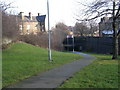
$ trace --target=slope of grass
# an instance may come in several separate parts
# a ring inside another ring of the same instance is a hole
[[[29,77],[33,75],[35,75],[39,73],[47,70],[60,65],[70,62],[74,60],[77,60],[81,58],[82,56],[71,53],[66,53],[54,51],[52,51],[52,56],[53,62],[49,62],[48,59],[48,55],[47,57],[48,51],[45,49],[33,46],[29,44],[23,43],[16,43],[12,45],[11,46],[9,49],[3,50],[3,58],[2,62],[3,78],[3,87],[5,87],[11,84],[19,81]]]
[[[118,86],[118,79],[120,76],[118,73],[118,60],[111,60],[111,57],[113,56],[109,55],[105,55],[99,54],[101,55],[95,54],[91,54],[97,57],[97,60],[95,61],[91,64],[85,67],[79,72],[77,73],[63,84],[60,88],[118,88],[119,84]]]

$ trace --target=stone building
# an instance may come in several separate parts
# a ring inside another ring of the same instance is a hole
[[[19,26],[19,30],[21,35],[32,34],[36,34],[40,32],[45,32],[46,31],[45,28],[45,15],[40,15],[38,12],[38,16],[32,16],[31,12],[29,12],[28,16],[25,16],[23,12],[20,12],[18,16]],[[40,17],[44,17],[42,18],[43,20],[41,22],[36,19]]]
[[[108,37],[112,37],[113,35],[112,20],[113,22],[112,17],[104,17],[102,18],[101,19],[101,20],[99,24],[99,33],[100,37],[104,37],[102,36]],[[120,18],[118,18],[116,22],[116,29],[119,30],[120,28]]]

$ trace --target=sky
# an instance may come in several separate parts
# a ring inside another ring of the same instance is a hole
[[[92,0],[49,0],[50,20],[50,27],[54,27],[58,22],[62,22],[69,26],[74,26],[76,21],[76,16],[83,7],[78,4],[78,1],[82,3],[86,2],[90,2]],[[2,0],[0,1],[5,1],[9,3],[9,2],[13,2],[13,4],[11,4],[17,8],[15,9],[16,13],[18,13],[22,11],[23,13],[24,11],[25,16],[26,14],[27,16],[30,11],[34,17],[35,15],[36,17],[37,13],[41,13],[41,15],[42,15],[46,14],[47,16],[47,0]],[[47,22],[47,17],[46,19],[46,24]]]

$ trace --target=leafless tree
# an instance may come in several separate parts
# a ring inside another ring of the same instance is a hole
[[[89,28],[87,26],[86,22],[77,23],[79,22],[77,22],[74,27],[75,31],[74,30],[75,35],[80,36],[78,35],[83,36],[88,36],[90,32],[89,33]]]
[[[0,8],[2,12],[7,13],[9,11],[7,10],[12,10],[14,8],[16,8],[11,5],[15,2],[10,2],[8,3],[4,1],[0,1]]]
[[[52,48],[56,50],[62,51],[63,49],[63,42],[69,32],[68,33],[68,28],[65,24],[60,22],[61,23],[56,24],[56,27],[52,29]]]
[[[111,15],[113,20],[112,23],[112,27],[114,32],[113,35],[113,44],[114,42],[113,47],[113,55],[112,59],[117,59],[118,55],[118,49],[119,51],[118,46],[118,38],[120,34],[120,30],[117,31],[115,23],[116,23],[116,21],[120,16],[120,0],[97,0],[93,1],[90,5],[83,5],[87,7],[84,11],[86,18],[83,19],[87,21],[90,20],[92,20],[97,18],[102,17],[106,15]],[[81,21],[81,19],[76,19],[79,21]]]
[[[2,12],[2,33],[3,37],[12,38],[16,37],[18,33],[18,27],[17,20],[17,16],[15,15],[13,15],[7,12],[8,9],[13,8],[11,5],[12,3],[7,4],[4,2],[0,2],[0,8]]]
[[[89,28],[90,36],[94,36],[95,32],[99,31],[98,30],[98,24],[93,20],[89,21],[88,20]]]
[[[7,43],[2,43],[2,48],[7,48],[5,47],[9,45],[6,45],[12,41],[16,40],[18,33],[18,24],[16,18],[17,20],[17,16],[12,14],[10,14],[8,10],[11,8],[14,8],[10,5],[13,3],[6,4],[5,2],[0,2],[0,10],[2,14],[2,35],[3,39],[2,37],[3,42],[6,42],[6,39],[7,41]],[[11,41],[9,41],[8,40],[9,40]]]
[[[2,30],[3,32],[2,33],[3,37],[11,38],[12,39],[16,37],[17,37],[18,33],[18,25],[17,24],[15,15],[11,15],[3,14],[2,19]]]

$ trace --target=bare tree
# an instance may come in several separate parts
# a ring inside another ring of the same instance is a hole
[[[4,2],[0,2],[0,10],[2,14],[2,38],[3,36],[2,41],[2,47],[3,49],[8,47],[8,44],[15,40],[17,40],[18,30],[17,16],[12,14],[10,14],[8,10],[14,7],[11,6],[12,3],[7,4]]]
[[[74,27],[75,31],[74,33],[78,36],[80,35],[81,36],[89,36],[90,32],[89,31],[89,27],[88,29],[87,24],[88,23],[84,22],[79,23],[77,22]]]
[[[95,32],[99,31],[98,30],[98,25],[97,24],[93,19],[92,21],[88,21],[89,27],[89,31],[91,36],[94,36]]]
[[[12,6],[12,4],[15,2],[8,2],[8,3],[5,1],[0,1],[0,7],[3,13],[4,12],[8,12],[8,10],[11,11],[9,10],[14,10],[12,9],[16,7]]]
[[[69,33],[68,28],[65,24],[60,22],[61,23],[56,24],[56,27],[52,29],[53,33],[52,31],[52,48],[56,50],[62,51],[63,49],[63,42],[67,35]]]
[[[17,37],[18,33],[18,25],[17,24],[15,15],[11,15],[3,14],[2,19],[2,26],[3,30],[2,28],[3,32],[2,33],[3,37],[11,38],[12,39],[16,37]]]
[[[18,34],[18,29],[17,16],[15,15],[13,15],[7,12],[8,9],[13,8],[11,5],[13,3],[5,4],[5,2],[0,2],[0,8],[2,12],[2,33],[3,37],[12,38],[16,37]]]
[[[91,5],[84,5],[87,6],[87,7],[84,13],[86,14],[83,14],[87,17],[83,19],[87,21],[90,20],[92,20],[97,18],[102,17],[106,15],[111,15],[112,17],[112,27],[114,32],[113,35],[113,55],[112,59],[117,59],[118,55],[118,49],[119,51],[118,46],[118,38],[120,34],[120,30],[117,31],[116,26],[115,24],[117,20],[120,16],[120,1],[118,0],[95,0],[95,1],[90,4]],[[79,21],[81,21],[81,19],[76,19]]]

